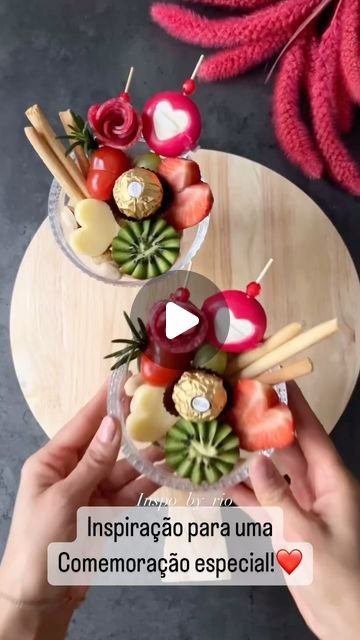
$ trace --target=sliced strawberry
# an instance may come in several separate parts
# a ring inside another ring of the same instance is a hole
[[[233,402],[233,407],[227,415],[227,419],[233,427],[240,439],[240,447],[248,451],[256,451],[264,449],[281,448],[288,446],[293,442],[295,435],[295,430],[291,411],[286,405],[280,402],[274,388],[255,380],[244,380],[238,381],[234,389]]]
[[[173,226],[178,231],[191,227],[197,224],[209,214],[212,208],[213,202],[213,195],[208,183],[201,182],[191,186],[176,194],[169,208],[165,211],[164,216],[169,224]]]
[[[162,160],[158,166],[157,173],[160,177],[164,179],[175,193],[177,193],[192,185],[197,184],[201,181],[201,175],[199,165],[195,162],[193,160],[181,158],[173,158],[169,157]]]

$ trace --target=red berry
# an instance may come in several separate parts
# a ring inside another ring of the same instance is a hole
[[[261,290],[261,286],[259,283],[255,282],[251,282],[247,285],[246,292],[247,296],[253,298],[257,297],[260,294]]]
[[[129,93],[128,93],[124,91],[125,92],[122,92],[119,96],[119,98],[125,101],[130,102],[130,97]]]
[[[190,296],[190,292],[187,288],[183,287],[179,287],[175,292],[174,297],[174,299],[182,302],[186,302],[189,300]]]
[[[212,192],[208,184],[203,182],[199,182],[188,187],[179,193],[176,193],[169,208],[164,212],[164,216],[168,223],[178,231],[181,231],[189,227],[199,224],[211,211],[214,200]]]
[[[166,182],[175,193],[181,192],[186,188],[201,181],[201,174],[199,165],[193,160],[182,158],[171,158],[162,159],[156,170],[157,174]]]
[[[183,93],[186,95],[190,95],[194,93],[196,89],[196,84],[194,80],[190,78],[188,79],[186,79],[183,84]]]

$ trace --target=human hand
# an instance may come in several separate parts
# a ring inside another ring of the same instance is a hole
[[[291,382],[288,386],[290,408],[294,417],[297,430],[297,441],[289,448],[277,451],[274,457],[275,466],[271,459],[261,456],[254,457],[250,464],[250,474],[251,486],[240,485],[229,491],[232,498],[239,506],[280,506],[284,513],[284,535],[287,541],[304,541],[313,544],[314,577],[311,586],[293,586],[289,588],[306,623],[320,640],[358,640],[360,634],[360,485],[345,467],[330,439],[295,384]],[[282,474],[290,476],[290,487]]]
[[[84,597],[87,588],[75,587],[70,588],[50,586],[47,581],[47,547],[52,542],[66,542],[76,539],[76,511],[82,506],[128,506],[137,504],[140,494],[150,495],[157,487],[153,482],[139,476],[126,460],[117,461],[121,439],[120,427],[114,419],[106,416],[106,386],[99,392],[54,438],[24,463],[7,545],[0,568],[0,639],[42,637],[63,638],[68,623],[75,607]],[[146,456],[155,461],[161,457],[159,450],[150,446]],[[45,628],[48,623],[51,634],[46,635]],[[14,629],[15,624],[20,625],[18,634]]]

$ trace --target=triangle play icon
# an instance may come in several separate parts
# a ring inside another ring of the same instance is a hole
[[[173,302],[168,302],[166,305],[165,329],[166,337],[171,340],[182,334],[199,324],[199,318],[185,309]]]

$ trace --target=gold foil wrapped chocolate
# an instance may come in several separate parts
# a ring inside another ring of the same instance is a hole
[[[141,220],[154,214],[160,208],[163,197],[163,189],[160,181],[156,174],[144,168],[135,168],[129,170],[124,173],[116,180],[113,191],[115,201],[118,207],[127,217]]]
[[[227,399],[227,394],[222,379],[215,375],[202,371],[193,371],[184,373],[174,387],[172,397],[176,409],[179,415],[187,420],[194,421],[206,421],[214,419],[219,415],[226,405]]]

